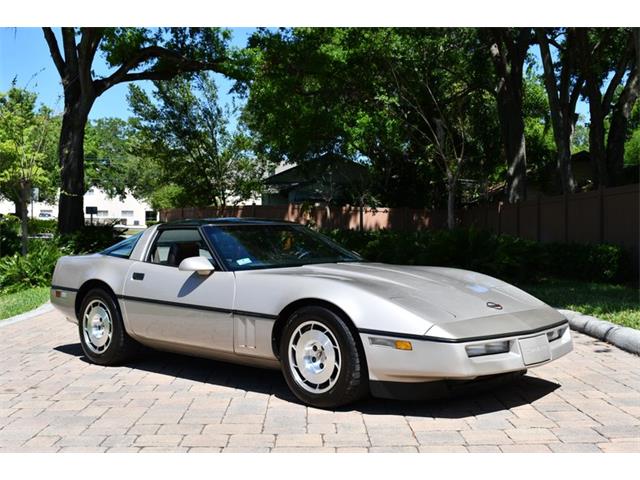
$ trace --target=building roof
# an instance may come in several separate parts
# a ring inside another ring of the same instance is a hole
[[[265,184],[275,186],[295,186],[306,183],[315,182],[324,174],[331,173],[334,175],[333,181],[337,183],[347,183],[367,173],[366,167],[355,162],[334,156],[325,155],[316,159],[308,160],[303,163],[293,166],[268,177],[264,180]]]

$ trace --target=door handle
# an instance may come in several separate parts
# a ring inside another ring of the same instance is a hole
[[[142,281],[144,278],[145,274],[143,273],[138,272],[134,272],[132,276],[133,280],[138,280]]]

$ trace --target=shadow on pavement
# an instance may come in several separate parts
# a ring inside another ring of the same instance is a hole
[[[488,391],[460,393],[451,398],[415,401],[400,401],[371,398],[365,399],[355,404],[337,409],[337,411],[358,411],[364,414],[379,415],[400,415],[418,417],[451,418],[462,418],[505,410],[522,405],[529,404],[551,393],[561,385],[542,379],[526,375],[517,378],[511,382]],[[204,383],[266,394],[272,394],[281,399],[296,403],[301,403],[290,391],[279,371],[251,367],[157,351],[148,351],[140,359],[128,363],[123,367]],[[58,346],[53,349],[59,352],[76,357],[85,362],[89,362],[85,356],[79,343]]]

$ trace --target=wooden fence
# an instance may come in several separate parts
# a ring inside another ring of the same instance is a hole
[[[610,243],[626,247],[637,261],[639,252],[640,189],[638,184],[634,184],[581,193],[551,197],[537,196],[519,204],[494,203],[463,209],[456,212],[456,223],[462,226],[474,226],[501,234],[508,234],[542,242]],[[255,205],[219,208],[183,208],[163,210],[160,214],[161,221],[171,221],[189,218],[228,217],[246,217],[279,219],[303,223],[312,223],[321,228],[359,229],[361,224],[365,230],[387,229],[400,230],[412,230],[446,228],[446,211],[428,211],[423,209],[397,208],[380,208],[332,207],[318,206],[304,211],[299,204],[283,205]]]

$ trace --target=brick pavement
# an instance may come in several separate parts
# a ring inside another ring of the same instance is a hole
[[[0,328],[0,452],[421,452],[640,452],[640,358],[581,334],[574,334],[575,351],[561,360],[530,371],[528,375],[509,386],[484,394],[451,400],[414,403],[370,399],[334,412],[305,407],[294,400],[280,373],[169,354],[153,352],[125,367],[101,367],[87,363],[82,356],[76,329],[55,311]]]

